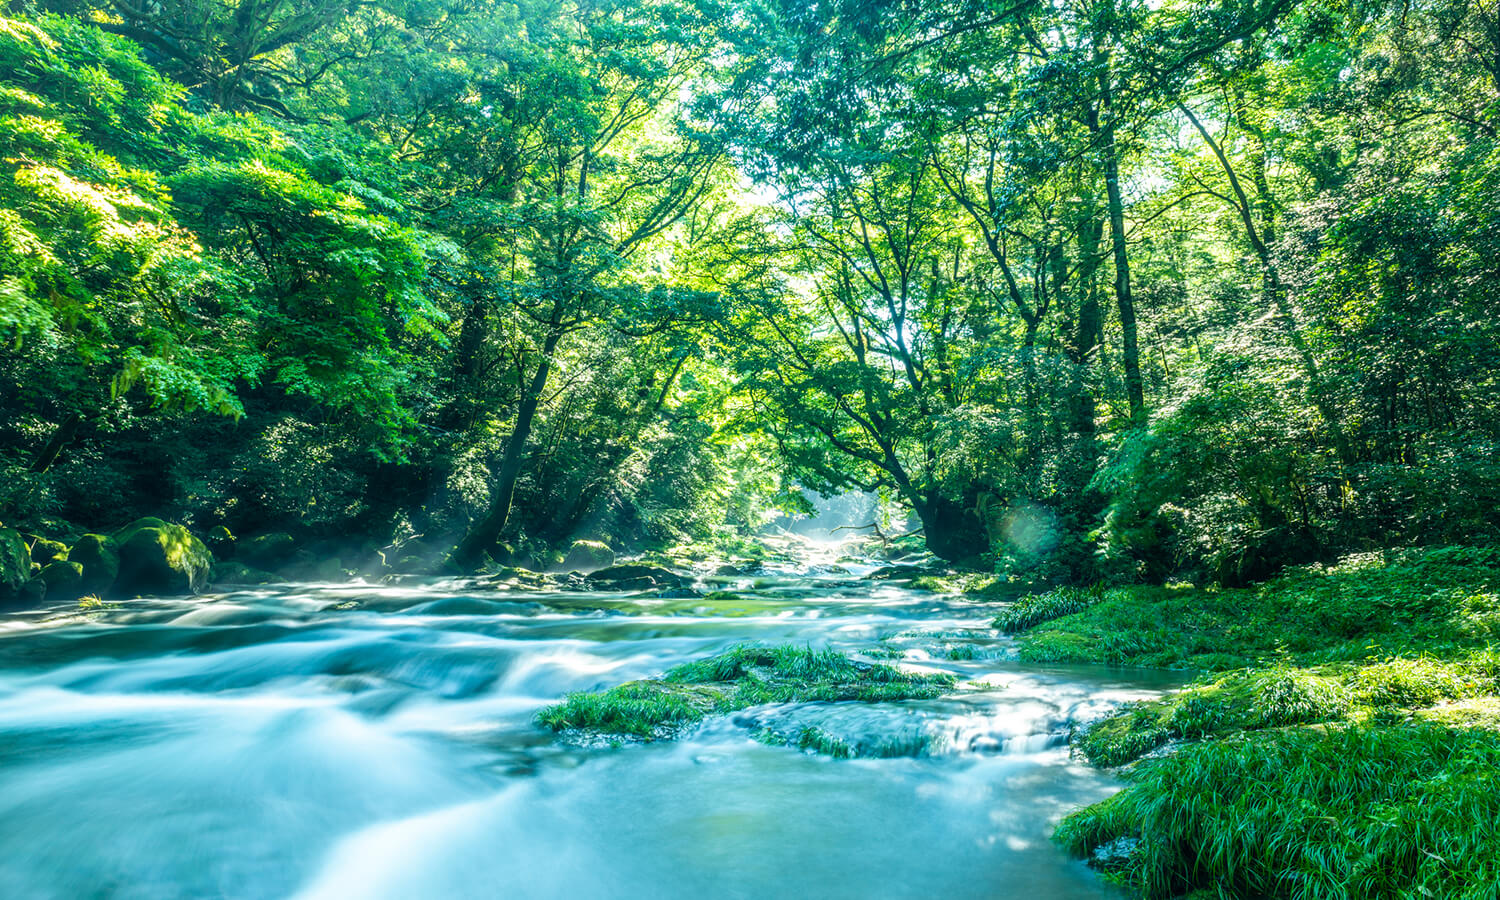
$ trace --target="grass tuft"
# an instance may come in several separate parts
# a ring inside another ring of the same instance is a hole
[[[1211,886],[1226,896],[1325,898],[1430,897],[1489,899],[1500,882],[1500,833],[1492,827],[1500,814],[1500,741],[1487,730],[1363,725],[1271,732],[1192,746],[1137,771],[1135,784],[1108,800],[1064,818],[1055,838],[1072,853],[1084,856],[1123,837],[1140,840],[1118,875],[1149,898],[1168,898]]]
[[[1105,594],[1102,584],[1088,587],[1059,587],[1041,594],[1030,594],[1015,601],[1000,612],[993,621],[993,626],[1006,634],[1017,634],[1046,622],[1083,611],[1103,598]]]
[[[634,737],[649,740],[670,737],[712,713],[722,713],[765,704],[850,701],[873,702],[934,698],[953,689],[955,681],[950,675],[906,673],[886,664],[858,662],[836,651],[784,646],[774,647],[740,646],[718,655],[673,667],[658,681],[636,681],[604,691],[569,694],[563,703],[545,708],[537,716],[538,723],[555,731],[575,730]]]

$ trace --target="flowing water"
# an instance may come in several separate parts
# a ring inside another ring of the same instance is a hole
[[[984,627],[994,608],[840,574],[788,573],[756,580],[738,602],[498,589],[454,582],[404,586],[292,585],[184,599],[142,599],[99,611],[53,610],[0,617],[0,896],[7,898],[392,898],[1019,897],[1031,900],[1119,896],[1082,865],[1066,859],[1046,837],[1066,810],[1107,796],[1118,784],[1068,758],[1066,724],[1128,699],[1154,695],[1171,682],[1157,673],[1026,666],[1006,660],[1011,645]],[[533,725],[535,712],[570,691],[605,688],[746,642],[787,643],[896,656],[905,668],[950,672],[973,683],[948,698],[873,706],[850,703],[761,708],[709,721],[679,741],[613,746],[562,739]],[[837,760],[755,742],[758,729],[812,722],[850,740],[920,737],[932,748],[922,757]]]

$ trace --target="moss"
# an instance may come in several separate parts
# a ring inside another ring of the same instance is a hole
[[[573,543],[562,563],[562,568],[573,571],[590,572],[615,565],[615,553],[609,546],[599,541],[587,540],[578,540]]]
[[[47,597],[52,600],[76,599],[83,595],[84,570],[82,565],[76,562],[62,561],[55,561],[44,566],[38,576],[46,586]]]
[[[31,578],[31,560],[29,550],[21,535],[16,530],[8,528],[0,528],[0,602],[17,597],[21,589]]]
[[[115,590],[138,594],[171,593],[198,593],[207,586],[213,561],[212,557],[204,543],[182,526],[151,518],[142,518],[115,533],[120,563],[115,585]]]
[[[105,592],[112,586],[118,574],[120,563],[117,544],[112,537],[96,534],[85,534],[76,541],[69,552],[69,560],[83,566],[83,589],[93,592]]]
[[[712,712],[722,713],[764,704],[851,701],[876,702],[937,697],[955,686],[952,676],[905,673],[886,665],[858,662],[834,651],[792,647],[746,647],[736,647],[725,653],[673,667],[659,680],[632,682],[601,692],[571,694],[561,703],[540,711],[538,723],[555,731],[571,730],[654,739],[669,737]]]

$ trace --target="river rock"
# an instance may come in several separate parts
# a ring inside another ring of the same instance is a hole
[[[205,538],[205,543],[216,560],[224,560],[234,557],[237,539],[226,526],[220,525],[210,530]]]
[[[44,567],[55,561],[67,559],[69,548],[63,543],[33,535],[24,537],[29,539],[31,559],[34,564]]]
[[[82,580],[81,589],[86,593],[101,593],[109,590],[117,577],[120,565],[118,546],[111,537],[98,534],[85,534],[77,540],[69,552],[68,560],[82,565]]]
[[[214,584],[257,585],[278,583],[283,580],[277,575],[251,567],[237,559],[223,562],[216,562],[213,567],[212,580]]]
[[[235,557],[249,566],[265,570],[277,570],[291,564],[297,548],[297,541],[291,534],[283,532],[274,532],[256,536],[244,541],[236,541],[235,546]]]
[[[32,577],[32,562],[29,550],[23,538],[16,530],[8,528],[0,528],[0,604],[9,605],[20,598],[21,589]]]
[[[684,586],[688,583],[687,579],[667,569],[655,566],[636,564],[625,564],[612,566],[598,570],[588,576],[588,580],[591,585],[606,587],[613,590],[624,590],[647,589],[654,587],[677,587]]]
[[[72,600],[83,596],[85,592],[82,588],[84,577],[84,569],[80,563],[60,560],[49,563],[43,567],[37,577],[44,583],[46,596],[53,600]]]
[[[589,540],[580,540],[573,542],[561,566],[570,571],[589,573],[615,565],[615,555],[612,549],[602,542]]]
[[[198,593],[207,587],[213,560],[206,546],[183,526],[150,517],[133,522],[113,535],[119,547],[120,568],[114,586],[116,592],[136,595]]]

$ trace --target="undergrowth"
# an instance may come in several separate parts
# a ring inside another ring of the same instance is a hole
[[[993,626],[1007,634],[1015,634],[1052,620],[1083,611],[1103,598],[1105,593],[1101,585],[1088,587],[1059,587],[1041,594],[1030,594],[1007,606],[993,621]]]
[[[1413,897],[1494,900],[1500,879],[1500,791],[1500,742],[1490,730],[1413,726],[1357,725],[1261,733],[1195,745],[1137,769],[1132,786],[1106,801],[1066,817],[1057,829],[1056,840],[1080,856],[1123,837],[1139,840],[1116,876],[1150,898],[1167,898],[1205,887],[1224,897],[1294,897],[1303,900]]]
[[[563,702],[546,708],[537,715],[538,723],[555,731],[575,730],[653,740],[672,736],[711,713],[724,713],[762,704],[851,701],[874,702],[932,698],[952,690],[955,680],[946,674],[910,674],[884,664],[858,662],[836,651],[784,646],[770,647],[740,646],[715,656],[686,663],[668,670],[660,680],[630,682],[605,691],[570,693]]]
[[[1491,826],[1500,811],[1500,701],[1500,552],[1480,547],[1356,555],[1329,567],[1308,567],[1248,589],[1136,588],[1111,592],[1097,604],[1021,635],[1023,658],[1199,668],[1210,673],[1176,695],[1125,707],[1076,733],[1075,746],[1093,763],[1110,767],[1135,762],[1126,791],[1064,819],[1055,837],[1080,856],[1099,852],[1099,863],[1148,897],[1196,896],[1294,898],[1500,898],[1500,842]]]

